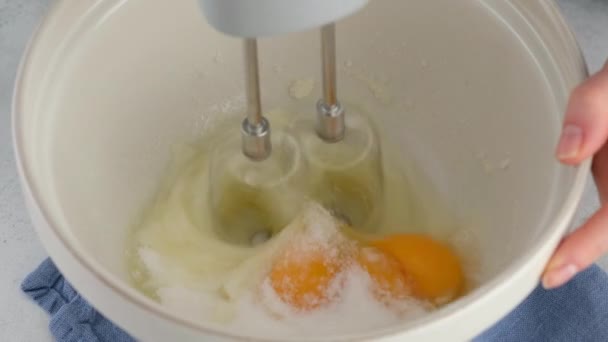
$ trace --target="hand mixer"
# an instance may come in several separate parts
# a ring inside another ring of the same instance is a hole
[[[335,38],[335,22],[363,8],[368,0],[200,0],[201,6],[209,23],[220,32],[243,39],[245,62],[245,88],[247,103],[247,114],[241,126],[241,157],[239,166],[232,165],[240,174],[226,181],[217,180],[227,175],[230,165],[223,165],[212,175],[214,187],[212,194],[213,211],[218,213],[222,228],[220,234],[233,242],[251,244],[266,240],[293,216],[295,207],[282,204],[298,202],[299,193],[289,197],[293,190],[288,188],[296,184],[290,181],[297,177],[310,177],[304,164],[311,164],[315,170],[322,170],[320,178],[325,180],[317,184],[315,196],[322,198],[327,206],[340,207],[340,203],[352,201],[355,196],[362,205],[351,205],[350,215],[334,209],[335,214],[350,222],[353,215],[369,215],[371,202],[377,200],[366,194],[377,192],[381,184],[379,153],[373,132],[367,128],[359,132],[348,133],[345,118],[345,112],[337,96]],[[306,132],[300,136],[300,143],[287,135],[281,134],[281,147],[277,149],[271,136],[271,125],[262,112],[258,63],[257,38],[308,30],[319,27],[321,32],[321,48],[323,96],[317,103],[314,133]],[[233,151],[223,150],[214,158],[225,164],[231,159],[225,154],[236,153],[234,146]],[[356,183],[371,183],[360,177],[372,179],[371,184],[364,184],[370,189],[363,195]],[[363,171],[346,176],[345,170],[354,166]]]

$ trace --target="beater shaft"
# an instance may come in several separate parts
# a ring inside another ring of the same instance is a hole
[[[317,123],[316,130],[319,137],[327,142],[337,142],[343,139],[345,132],[344,110],[337,99],[336,55],[335,50],[335,24],[331,23],[322,27],[321,32],[321,49],[322,69],[323,91],[323,97],[317,104]]]
[[[322,66],[323,88],[323,100],[326,105],[332,106],[337,104],[337,99],[336,64],[335,41],[335,26],[333,23],[322,27],[321,30],[321,48]]]
[[[244,39],[245,72],[246,76],[245,81],[245,88],[247,100],[247,116],[242,124],[242,145],[243,153],[249,158],[256,161],[262,161],[269,157],[272,149],[270,138],[270,125],[266,118],[263,117],[262,112],[260,89],[259,70],[257,46],[257,39]]]
[[[244,39],[245,65],[245,73],[247,104],[247,118],[250,125],[257,125],[261,123],[262,119],[261,99],[259,86],[260,84],[259,77],[259,73],[257,45],[257,39]]]

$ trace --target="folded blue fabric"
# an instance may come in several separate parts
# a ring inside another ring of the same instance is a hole
[[[49,328],[56,341],[61,342],[131,342],[135,340],[126,333],[114,325],[90,306],[86,300],[79,295],[65,279],[50,259],[46,259],[39,267],[26,277],[21,286],[22,290],[29,296],[41,307],[49,313],[51,317]]]
[[[564,342],[583,342],[608,341],[608,275],[597,266],[592,266],[566,285],[556,290],[547,291],[539,287],[521,304],[505,318],[475,339],[474,342],[535,342],[539,341]],[[57,342],[130,342],[135,340],[118,328],[92,308],[71,286],[63,277],[50,259],[47,259],[23,281],[21,289],[51,315],[50,329]]]
[[[583,342],[608,341],[608,275],[600,268],[594,265],[578,275],[571,281],[558,289],[548,291],[538,286],[524,302],[494,326],[477,338],[473,342],[528,342],[546,341],[557,342]]]

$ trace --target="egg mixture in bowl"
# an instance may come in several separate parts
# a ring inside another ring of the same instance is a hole
[[[194,143],[176,145],[170,171],[162,188],[134,230],[129,251],[132,279],[139,289],[178,315],[190,320],[213,321],[244,333],[253,334],[264,333],[278,337],[301,333],[323,336],[328,333],[349,333],[384,327],[431,312],[464,294],[471,277],[466,277],[463,254],[473,254],[473,243],[463,244],[464,230],[453,226],[451,239],[424,233],[428,222],[416,202],[413,173],[407,173],[406,162],[394,157],[394,147],[378,137],[369,116],[352,111],[347,120],[347,138],[340,143],[327,145],[315,136],[313,123],[305,113],[295,114],[291,111],[275,110],[267,114],[274,126],[274,153],[290,150],[291,162],[282,174],[271,167],[274,160],[250,162],[239,152],[238,120],[226,120],[209,125],[202,139]],[[244,189],[257,176],[267,179],[281,191]],[[349,155],[353,158],[342,169],[329,172],[313,172]],[[322,154],[309,146],[313,139],[319,140],[319,149],[336,151]],[[216,160],[235,160],[235,163],[222,163],[222,170],[213,170]],[[251,174],[246,173],[247,163],[265,163],[262,170],[254,169],[259,164],[251,164]],[[436,216],[446,215],[437,205]],[[219,204],[213,204],[215,197],[222,197]],[[361,141],[368,141],[372,148],[367,148]],[[221,150],[232,143],[234,148]],[[257,171],[271,174],[256,175]]]

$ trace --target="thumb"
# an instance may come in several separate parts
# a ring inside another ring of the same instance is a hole
[[[576,274],[589,266],[605,253],[608,249],[608,206],[604,206],[597,212],[580,228],[566,237],[560,245],[550,261],[544,273],[542,280],[543,286],[548,289],[559,287],[567,282]]]
[[[608,135],[608,63],[600,72],[591,77],[579,86],[573,91],[569,101],[564,122],[561,138],[556,153],[559,160],[568,164],[577,164],[595,154],[604,144]]]

